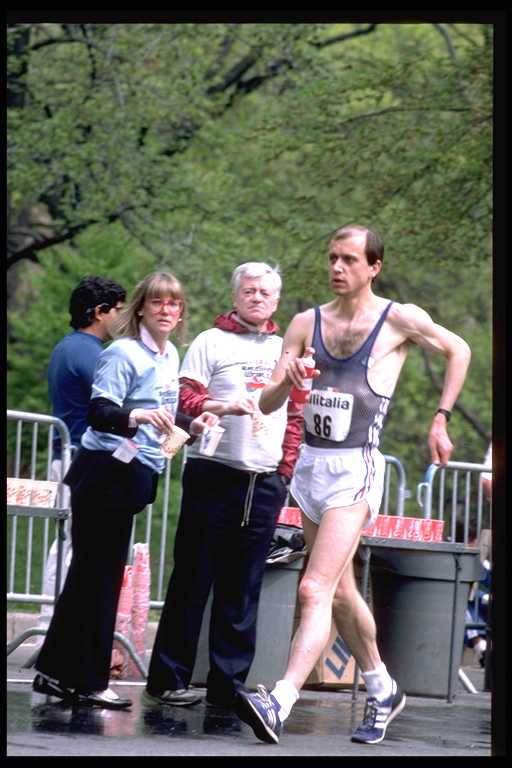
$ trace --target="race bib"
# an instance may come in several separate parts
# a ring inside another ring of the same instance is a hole
[[[304,410],[305,427],[309,433],[318,437],[336,442],[341,442],[345,440],[350,430],[353,409],[354,395],[326,390],[317,390],[313,389]]]

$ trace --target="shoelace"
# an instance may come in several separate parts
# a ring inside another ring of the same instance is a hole
[[[260,700],[262,705],[264,706],[266,710],[273,710],[273,705],[270,699],[270,695],[264,685],[258,684],[257,687],[257,691],[258,691],[257,695]]]
[[[374,698],[369,698],[366,702],[362,726],[367,727],[374,728],[378,712],[378,701]]]

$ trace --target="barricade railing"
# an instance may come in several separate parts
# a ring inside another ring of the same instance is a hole
[[[428,467],[423,480],[417,487],[417,500],[424,513],[424,517],[430,518],[434,515],[448,523],[446,534],[448,539],[453,542],[460,542],[467,546],[480,546],[482,560],[486,559],[483,552],[484,547],[490,548],[490,533],[492,526],[492,504],[486,501],[481,478],[484,473],[492,476],[492,469],[483,464],[451,461],[442,466],[432,464]],[[465,622],[465,630],[476,629],[485,630],[488,638],[491,634],[489,615],[486,621],[471,620],[468,616]],[[478,588],[474,588],[474,606],[475,616],[481,615],[481,599]],[[475,689],[460,669],[459,677],[468,691],[475,693]],[[474,539],[470,541],[469,532],[473,523],[475,532]],[[462,535],[457,532],[457,522],[462,525]],[[489,534],[488,542],[482,541],[486,530]],[[485,509],[485,504],[489,504],[489,512],[487,516]],[[489,651],[485,662],[489,663]],[[449,700],[452,693],[449,689]]]
[[[476,529],[476,538],[480,536],[482,528],[491,528],[490,516],[483,526],[485,501],[482,484],[479,479],[483,473],[492,474],[492,469],[483,464],[453,461],[441,466],[432,464],[428,467],[423,480],[417,487],[417,502],[426,518],[436,517],[449,523],[449,531],[448,535],[452,541],[456,541],[456,526],[459,506],[463,507],[464,528],[462,542],[467,545],[469,539],[468,534],[470,522],[473,518]]]
[[[62,457],[57,505],[52,509],[13,504],[7,504],[7,511],[11,524],[9,547],[7,600],[12,603],[53,604],[59,593],[63,568],[63,542],[66,536],[65,527],[71,511],[64,503],[66,487],[61,483],[71,460],[71,445],[68,429],[61,420],[48,415],[9,410],[7,414],[8,422],[15,422],[16,432],[14,454],[8,473],[17,479],[23,474],[32,480],[41,476],[50,477],[53,451],[53,431],[58,430],[62,447]],[[450,527],[451,539],[455,540],[456,509],[462,504],[464,508],[464,541],[467,545],[469,520],[476,516],[477,529],[480,534],[484,517],[482,488],[480,483],[475,488],[474,476],[490,471],[485,465],[451,462],[443,467],[430,466],[417,489],[417,500],[424,517],[438,517],[445,520],[451,514]],[[167,460],[161,481],[158,500],[134,518],[130,552],[135,541],[150,544],[152,554],[151,565],[152,583],[150,608],[158,610],[163,607],[166,588],[172,565],[171,514],[178,515],[181,493],[181,481],[171,480],[171,461]],[[403,516],[405,500],[411,495],[406,486],[406,475],[402,462],[394,456],[385,455],[385,472],[382,514]],[[49,526],[52,519],[56,521],[58,528],[57,576],[55,595],[46,595],[43,591],[44,569],[50,543]],[[34,587],[34,520],[44,518],[44,531],[38,542],[41,553],[41,588],[39,592]],[[361,550],[364,562],[361,591],[367,598],[369,582],[369,553],[368,540],[363,538]],[[116,637],[127,650],[142,673],[146,673],[144,661],[139,658],[129,640],[116,633]],[[13,640],[8,646],[8,654],[29,636],[45,634],[45,629],[34,627]],[[27,518],[26,541],[18,541],[18,521],[20,517]],[[40,451],[42,427],[49,429],[45,449]],[[26,442],[27,424],[31,426],[31,442]],[[186,460],[186,450],[181,453],[181,473]],[[22,567],[24,579],[20,577],[20,559],[22,550],[24,554]],[[451,483],[452,493],[447,506],[447,491]],[[463,472],[463,492],[458,487]],[[476,512],[473,502],[476,498]],[[24,588],[18,585],[24,581]]]
[[[458,540],[466,546],[470,545],[469,526],[473,524],[479,541],[483,530],[491,527],[490,512],[486,521],[485,500],[480,478],[482,474],[492,472],[487,465],[464,462],[448,462],[445,466],[430,465],[425,473],[423,481],[417,485],[416,499],[423,517],[428,519],[435,518],[443,520],[448,524],[446,532],[447,538],[454,543]],[[386,472],[384,493],[381,509],[383,515],[403,515],[404,500],[409,494],[405,487],[405,476],[401,462],[393,457],[386,456]],[[368,600],[368,589],[372,538],[363,536],[361,542],[364,564],[361,587],[362,595]],[[395,509],[390,508],[388,488],[389,473],[393,465],[397,471],[398,485]],[[465,629],[475,628],[490,631],[487,623],[466,620]],[[459,678],[468,690],[475,692],[474,688],[463,672],[459,669]],[[461,519],[460,507],[463,511],[462,521],[463,527],[462,535],[456,536],[457,518]],[[449,681],[456,651],[452,642],[449,666]],[[353,699],[357,694],[357,682],[359,672],[356,665],[354,676]],[[479,604],[478,592],[475,596],[475,609],[478,616]],[[452,635],[453,635],[456,604],[454,602],[452,622]],[[451,682],[448,688],[448,700],[451,700]],[[457,594],[457,581],[454,593]]]
[[[482,546],[483,532],[492,528],[491,516],[492,506],[485,498],[481,478],[483,473],[492,475],[492,469],[483,464],[453,461],[441,466],[432,464],[428,467],[423,482],[417,486],[417,502],[424,512],[424,516],[430,518],[435,514],[438,519],[444,520],[448,523],[446,533],[452,542],[459,541],[465,545]],[[466,620],[466,629],[489,629],[487,622]],[[474,604],[476,616],[480,614],[480,597],[476,589]],[[475,531],[474,543],[470,540],[469,533],[472,523]],[[462,524],[462,535],[457,535],[457,521]],[[486,510],[487,503],[489,507],[489,512],[487,517]]]
[[[10,423],[15,421],[14,454],[7,466],[8,501],[7,512],[10,524],[8,558],[7,602],[51,604],[58,596],[62,583],[63,544],[66,537],[65,526],[70,513],[63,480],[70,463],[71,451],[70,435],[66,424],[57,417],[15,410],[7,410],[8,443],[13,441],[13,433],[9,434]],[[49,480],[52,472],[53,439],[57,430],[61,444],[61,463],[55,505],[50,507],[32,505],[31,487],[36,480]],[[54,595],[43,594],[44,571],[48,548],[51,520],[57,524],[57,561]],[[40,592],[34,590],[34,546],[37,540],[42,545],[40,573]],[[29,636],[42,634],[41,628],[33,627],[8,644],[8,654]],[[12,478],[17,481],[21,480],[23,503],[17,503],[21,498],[10,495],[9,484]],[[26,521],[26,538],[24,544],[19,543],[18,534],[21,523],[20,518]],[[37,519],[42,522],[42,535],[35,537],[34,524]],[[30,442],[23,439],[27,432],[26,426],[30,428]],[[45,445],[44,452],[39,451],[41,444]],[[20,581],[24,583],[24,588],[20,587]],[[46,429],[46,440],[43,433]]]
[[[406,474],[402,462],[396,457],[389,455],[384,455],[385,461],[385,468],[384,491],[382,504],[383,510],[383,514],[387,515],[391,513],[389,512],[391,481],[391,471],[393,467],[396,474],[396,491],[395,510],[394,514],[400,516],[404,516],[404,507],[406,498],[411,495],[406,486]]]
[[[36,507],[29,504],[7,504],[7,513],[10,524],[8,534],[7,600],[9,605],[14,603],[34,606],[53,605],[60,592],[65,569],[64,558],[64,542],[68,535],[70,513],[68,488],[62,482],[70,464],[72,448],[68,428],[64,422],[50,415],[13,410],[8,410],[8,476],[17,479],[24,478],[28,481],[52,478],[52,469],[54,432],[59,434],[61,445],[61,461],[56,504],[52,507]],[[152,547],[153,557],[151,562],[152,590],[151,609],[162,609],[171,565],[172,542],[170,538],[172,512],[178,510],[181,493],[181,482],[171,482],[171,461],[167,460],[157,501],[144,509],[134,520],[129,551],[133,552],[133,542],[143,542]],[[44,593],[45,569],[51,545],[54,537],[50,527],[52,520],[58,525],[55,588],[54,594]],[[7,645],[8,655],[31,636],[44,636],[47,630],[41,626],[33,626],[13,638]],[[129,640],[116,631],[115,637],[126,649],[141,672],[145,673],[145,663],[138,656]],[[33,666],[37,653],[24,665]],[[34,612],[34,623],[38,624],[38,614]],[[22,530],[19,518],[24,521]],[[181,454],[185,462],[185,451]]]

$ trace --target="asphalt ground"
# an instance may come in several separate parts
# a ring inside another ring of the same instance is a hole
[[[23,644],[7,658],[6,757],[100,756],[263,757],[287,757],[366,756],[444,756],[491,757],[491,693],[484,690],[484,672],[474,665],[462,668],[478,692],[470,693],[458,682],[452,703],[442,699],[408,697],[405,709],[389,726],[385,740],[377,745],[363,745],[350,742],[350,733],[363,717],[365,693],[359,690],[355,698],[351,689],[335,690],[304,690],[285,725],[278,745],[268,745],[257,740],[251,729],[234,715],[207,707],[204,701],[192,707],[145,707],[140,700],[144,685],[140,680],[112,681],[111,687],[119,694],[133,699],[132,709],[123,711],[68,706],[33,692],[31,686],[35,670],[22,667],[34,649],[28,644]]]

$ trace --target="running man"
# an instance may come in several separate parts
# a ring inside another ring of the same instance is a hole
[[[377,517],[383,491],[385,459],[378,449],[380,435],[391,398],[411,344],[416,344],[446,357],[445,379],[438,406],[427,438],[433,464],[446,464],[454,448],[447,432],[447,422],[465,379],[471,355],[467,342],[435,322],[418,305],[397,303],[375,295],[371,285],[383,266],[384,246],[378,235],[359,225],[348,225],[336,231],[329,245],[329,279],[334,300],[294,316],[285,335],[282,355],[259,401],[262,413],[270,413],[284,404],[293,385],[301,388],[306,372],[301,357],[314,351],[316,368],[311,396],[304,409],[305,438],[291,484],[291,494],[301,507],[305,538],[310,556],[299,590],[301,617],[292,645],[287,671],[270,693],[258,685],[258,693],[238,692],[236,703],[237,715],[251,726],[258,739],[277,744],[283,724],[327,642],[332,618],[361,670],[368,696],[363,720],[351,736],[353,741],[372,744],[382,741],[389,723],[403,710],[406,698],[396,681],[391,678],[378,652],[374,619],[357,587],[352,563],[362,530]]]

